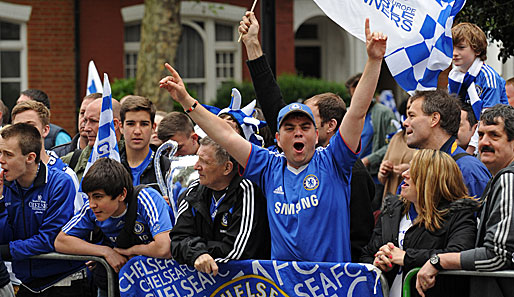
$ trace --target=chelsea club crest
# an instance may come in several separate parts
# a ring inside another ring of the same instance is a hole
[[[135,223],[134,229],[134,233],[139,235],[139,234],[143,233],[144,229],[144,225],[141,223],[137,221]]]
[[[307,190],[312,190],[316,189],[319,185],[319,181],[317,177],[315,175],[311,174],[305,177],[303,181],[303,187]]]

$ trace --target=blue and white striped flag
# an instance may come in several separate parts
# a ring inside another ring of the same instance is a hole
[[[86,95],[90,95],[89,94],[101,92],[102,88],[102,83],[95,65],[92,59],[89,63],[88,70],[87,86],[86,91]]]
[[[100,158],[107,157],[115,160],[120,161],[119,151],[113,122],[112,101],[112,95],[108,75],[104,73],[104,81],[102,105],[97,136],[84,173],[84,176],[95,161]]]
[[[390,71],[400,86],[409,93],[419,90],[436,89],[439,72],[448,68],[452,60],[453,48],[451,36],[451,29],[454,17],[465,4],[465,0],[322,0],[313,0],[327,16],[351,34],[364,41],[364,24],[365,18],[369,17],[371,30],[384,32],[388,37],[387,47],[385,59]]]

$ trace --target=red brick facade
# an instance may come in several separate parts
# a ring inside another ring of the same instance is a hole
[[[44,90],[49,96],[51,101],[51,122],[63,127],[72,135],[76,132],[75,73],[76,69],[75,56],[75,31],[74,0],[54,0],[20,1],[11,0],[7,2],[32,6],[31,16],[27,24],[27,43],[28,87]]]
[[[124,76],[124,46],[123,35],[124,25],[120,11],[124,7],[143,3],[143,0],[91,0],[85,1],[63,0],[2,0],[10,3],[28,5],[32,6],[32,11],[27,26],[28,88],[35,88],[43,90],[48,94],[51,100],[52,123],[62,126],[73,136],[76,132],[76,117],[77,113],[76,98],[76,71],[80,71],[80,89],[79,94],[85,94],[88,62],[93,59],[100,71],[109,73],[111,81]],[[276,2],[277,56],[281,56],[277,61],[277,73],[294,73],[293,0],[281,0]],[[75,7],[78,3],[79,17],[79,57],[80,65],[76,65],[75,61],[77,52],[75,46],[76,31],[75,26]],[[210,0],[216,2],[251,7],[253,0]],[[247,68],[243,65],[243,78],[249,81],[250,77]],[[259,19],[260,9],[257,4],[256,13]],[[243,49],[243,63],[247,58]]]

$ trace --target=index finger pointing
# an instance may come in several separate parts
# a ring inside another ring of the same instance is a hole
[[[369,24],[369,18],[366,18],[365,23],[365,34],[366,38],[369,38],[371,36],[371,32]]]
[[[174,78],[181,79],[179,74],[178,73],[170,64],[166,63],[165,62],[165,66],[167,70],[171,73]]]

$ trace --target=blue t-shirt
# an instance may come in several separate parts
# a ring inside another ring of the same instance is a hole
[[[267,198],[267,209],[271,234],[271,259],[290,261],[342,262],[351,261],[350,247],[349,216],[350,184],[352,167],[357,158],[357,154],[347,147],[340,134],[336,133],[331,139],[329,146],[317,148],[309,163],[296,170],[288,165],[284,154],[270,151],[252,144],[252,149],[243,176],[253,181],[259,185]]]
[[[133,185],[136,186],[140,184],[140,179],[141,175],[153,159],[155,153],[151,150],[149,150],[148,154],[140,165],[134,168],[135,167],[130,167],[133,181]]]
[[[172,223],[169,214],[169,207],[161,195],[153,188],[147,187],[140,191],[138,197],[138,204],[136,221],[134,231],[145,244],[151,242],[156,235],[162,232],[168,231],[172,229]],[[69,235],[85,239],[97,225],[110,240],[113,246],[119,233],[122,229],[125,223],[125,217],[126,211],[121,215],[117,217],[111,217],[104,221],[97,221],[93,212],[89,206],[89,202],[86,202],[82,208],[62,229],[63,232]]]

